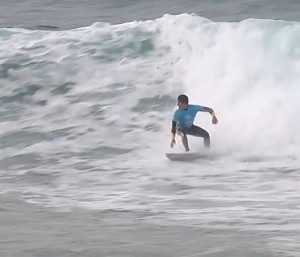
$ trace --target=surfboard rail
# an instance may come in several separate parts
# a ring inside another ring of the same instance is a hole
[[[170,160],[177,161],[190,161],[200,159],[207,158],[210,156],[206,153],[202,153],[188,152],[186,153],[166,153],[166,157]]]

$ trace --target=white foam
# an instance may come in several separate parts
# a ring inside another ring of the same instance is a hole
[[[196,16],[186,15],[166,16],[160,20],[163,42],[172,49],[178,81],[183,85],[183,93],[188,93],[191,102],[213,107],[218,115],[219,122],[217,126],[210,125],[210,117],[201,114],[196,121],[211,132],[214,146],[225,151],[242,152],[249,154],[276,154],[281,155],[298,154],[294,150],[298,148],[300,141],[299,131],[300,121],[298,113],[300,92],[299,87],[299,53],[300,47],[295,42],[299,41],[300,33],[300,25],[296,23],[270,20],[257,20],[251,19],[238,23],[215,23]]]

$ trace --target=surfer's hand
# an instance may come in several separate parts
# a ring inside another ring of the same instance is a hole
[[[217,124],[218,122],[217,118],[215,117],[217,116],[213,116],[212,121],[213,124]]]
[[[170,145],[172,149],[176,143],[175,136],[172,136],[171,140],[171,144]]]
[[[213,124],[217,124],[218,122],[217,116],[216,118],[214,111],[212,114],[212,122]]]

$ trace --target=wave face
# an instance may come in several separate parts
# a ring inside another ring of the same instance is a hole
[[[299,167],[298,151],[300,140],[299,98],[300,50],[299,44],[300,32],[300,23],[282,21],[249,19],[238,23],[216,22],[194,15],[184,14],[176,16],[166,15],[157,20],[137,21],[116,25],[105,23],[96,23],[90,26],[66,31],[47,31],[0,28],[0,61],[1,109],[0,118],[2,159],[0,163],[5,181],[1,188],[8,191],[26,191],[29,201],[53,203],[63,206],[73,204],[97,208],[94,201],[106,202],[103,208],[125,208],[130,198],[135,209],[140,205],[128,195],[121,194],[129,188],[139,188],[130,177],[123,177],[122,173],[135,177],[140,175],[139,171],[162,169],[171,170],[163,154],[169,150],[170,125],[178,94],[185,93],[189,95],[190,102],[214,108],[219,118],[219,125],[213,126],[209,114],[199,113],[195,122],[210,132],[212,140],[212,153],[225,158],[214,169],[230,168],[239,169],[244,161],[259,162],[255,169],[272,165]],[[202,141],[192,137],[189,142],[195,151],[202,150]],[[116,203],[108,194],[113,187],[119,197]],[[124,188],[118,188],[118,183],[111,185],[116,175]],[[181,151],[182,147],[178,143],[176,150]],[[63,192],[61,198],[57,197],[58,192]],[[23,178],[16,182],[15,176]],[[99,194],[99,185],[103,186]]]

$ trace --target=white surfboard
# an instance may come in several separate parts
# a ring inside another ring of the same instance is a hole
[[[206,159],[210,157],[208,153],[196,153],[189,152],[185,153],[166,153],[167,158],[174,161],[190,161],[200,159]]]

